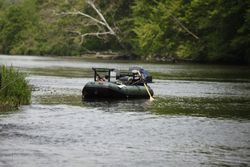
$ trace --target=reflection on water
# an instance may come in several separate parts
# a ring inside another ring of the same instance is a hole
[[[160,79],[183,80],[192,80],[219,81],[242,82],[250,82],[250,68],[246,66],[233,66],[211,65],[185,64],[152,64],[140,62],[116,61],[104,60],[92,61],[84,59],[75,58],[47,57],[25,56],[14,56],[0,55],[0,65],[4,64],[9,66],[11,65],[19,69],[28,73],[37,75],[56,76],[79,77],[89,77],[93,75],[91,68],[93,67],[108,68],[114,68],[123,70],[127,70],[131,66],[138,65],[143,67],[151,72],[154,78]]]
[[[115,112],[120,112],[124,111],[127,112],[131,111],[146,112],[154,112],[164,114],[179,114],[200,116],[236,118],[242,118],[249,119],[250,103],[250,91],[248,83],[207,82],[203,81],[184,81],[162,80],[157,80],[152,84],[149,85],[154,89],[156,101],[151,102],[145,99],[139,100],[123,100],[83,101],[82,103],[81,91],[83,87],[87,82],[93,80],[90,78],[70,78],[46,76],[28,76],[29,84],[33,85],[34,92],[33,90],[32,100],[34,104],[61,104],[82,106],[86,107],[99,108],[104,111]]]
[[[107,112],[146,112],[148,107],[152,104],[152,101],[151,101],[147,99],[145,100],[146,99],[137,100],[139,99],[134,99],[132,100],[86,100],[88,101],[84,100],[83,101],[84,106],[98,109]]]
[[[243,121],[213,119],[204,117],[195,117],[163,115],[155,115],[148,112],[115,112],[103,111],[103,107],[83,107],[63,105],[41,105],[37,104],[23,107],[20,112],[11,114],[6,117],[0,117],[0,166],[45,166],[89,166],[196,166],[209,166],[213,165],[224,166],[230,165],[234,166],[249,165],[249,121]]]
[[[95,62],[87,60],[81,59],[69,59],[53,57],[46,57],[26,56],[14,56],[0,55],[0,65],[3,64],[10,66],[11,65],[18,68],[42,68],[46,71],[46,68],[75,68],[80,68],[91,69],[94,65],[94,67],[105,68],[109,67],[110,68],[116,68],[126,70],[128,69],[128,62],[121,62],[101,61],[95,61]],[[146,64],[144,63],[140,65],[143,65],[146,69],[150,70],[155,71],[162,71],[161,69],[165,70],[165,65],[155,64]],[[134,64],[129,64],[132,65]]]
[[[198,97],[174,97],[168,96],[170,97],[159,98],[156,100],[154,102],[150,107],[151,111],[159,114],[176,115],[199,116],[203,116],[215,118],[246,119],[250,120],[250,98],[228,97],[216,97],[211,98],[207,97],[206,98],[202,97],[196,98]]]
[[[166,80],[154,80],[154,83],[148,85],[154,90],[155,96],[165,96],[188,97],[241,97],[245,98],[250,97],[250,83],[241,83],[235,82],[237,83],[227,82],[218,82],[196,81],[188,81]],[[71,78],[48,76],[35,76],[31,75],[27,78],[34,89],[33,96],[40,95],[81,95],[81,91],[84,85],[88,82],[94,80],[91,78]]]
[[[0,64],[11,64],[29,72],[29,68],[35,68],[42,72],[38,75],[29,75],[27,79],[32,87],[32,104],[28,106],[22,106],[19,111],[0,114],[0,166],[7,167],[22,166],[26,167],[41,166],[60,166],[64,167],[73,166],[181,166],[250,166],[250,121],[250,86],[248,82],[218,82],[196,81],[162,80],[156,80],[150,85],[155,93],[156,101],[142,100],[122,100],[82,101],[81,92],[84,85],[93,79],[80,77],[82,69],[94,66],[105,67],[112,65],[127,69],[128,64],[123,63],[117,64],[77,61],[57,58],[41,57],[0,56]],[[149,69],[156,72],[172,72],[189,70],[188,66],[159,65],[144,64]],[[55,75],[62,66],[64,70],[60,75]],[[73,66],[75,77],[69,77]],[[49,70],[48,67],[52,68],[53,73]]]
[[[237,83],[239,82],[232,83],[234,82],[219,82],[197,81],[190,81],[168,80],[155,80],[155,82],[151,85],[150,85],[155,92],[156,96],[165,96],[186,97],[237,97],[241,97],[246,98],[250,97],[250,83],[245,82]]]

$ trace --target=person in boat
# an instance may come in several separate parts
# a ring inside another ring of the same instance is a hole
[[[143,77],[144,81],[146,81],[148,83],[152,83],[152,77],[149,73],[148,71],[143,68],[139,66],[133,66],[129,68],[129,71],[134,72],[132,71],[136,71],[135,70],[140,72]]]
[[[99,81],[103,82],[107,81],[105,77],[101,77],[98,73],[97,75],[97,81]]]
[[[127,85],[142,85],[144,81],[143,80],[143,76],[140,76],[137,70],[133,70],[132,72],[132,76],[128,76],[127,80],[128,81],[124,83]]]

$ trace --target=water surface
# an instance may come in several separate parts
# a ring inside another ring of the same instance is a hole
[[[148,100],[81,101],[81,92],[83,85],[92,80],[88,72],[92,66],[101,67],[118,67],[122,70],[135,63],[111,62],[91,62],[83,60],[74,60],[61,58],[25,56],[0,56],[0,64],[11,65],[28,74],[27,79],[32,87],[32,105],[22,106],[19,111],[0,113],[0,166],[7,167],[21,166],[25,167],[42,166],[146,166],[250,166],[250,160],[250,86],[248,80],[245,76],[246,70],[242,73],[240,69],[247,69],[247,67],[214,66],[212,72],[223,70],[230,74],[230,82],[219,82],[208,74],[209,79],[201,80],[186,80],[182,77],[180,81],[170,78],[156,79],[150,85],[154,90],[156,100],[152,102]],[[170,74],[178,78],[183,71],[188,71],[192,77],[196,75],[190,68],[194,71],[210,68],[206,65],[185,65],[147,64],[141,64],[152,72]],[[242,75],[233,81],[235,71]]]

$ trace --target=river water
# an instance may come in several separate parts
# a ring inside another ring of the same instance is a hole
[[[27,79],[32,87],[32,105],[22,106],[18,111],[0,113],[0,167],[67,166],[77,167],[84,166],[250,166],[250,89],[249,78],[245,77],[246,67],[233,67],[197,65],[140,64],[151,72],[164,73],[183,73],[193,71],[201,71],[205,69],[209,78],[200,80],[154,79],[154,83],[150,84],[155,93],[155,101],[144,100],[86,101],[81,101],[81,90],[86,82],[93,80],[89,74],[91,67],[110,67],[125,69],[138,62],[125,62],[90,61],[79,59],[71,59],[47,57],[23,56],[8,56],[0,55],[0,64],[11,65],[18,69],[27,73]],[[222,68],[228,74],[238,72],[241,77],[229,82],[219,82],[210,78],[209,69],[220,72]]]

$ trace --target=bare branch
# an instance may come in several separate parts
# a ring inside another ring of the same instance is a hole
[[[181,25],[181,29],[182,28],[187,32],[195,38],[198,39],[200,38],[192,32],[179,21],[175,16],[171,15],[171,17],[180,27]]]
[[[102,25],[106,26],[107,25],[103,22],[89,15],[79,11],[74,11],[76,12],[63,12],[58,15],[80,15],[88,18]]]
[[[102,21],[110,32],[110,34],[115,35],[115,33],[111,27],[109,25],[104,17],[101,13],[96,7],[92,1],[90,0],[87,1],[87,2],[97,13],[101,19]]]
[[[95,22],[105,27],[109,30],[109,33],[108,34],[116,36],[115,32],[113,30],[107,22],[106,20],[100,11],[99,11],[91,0],[88,0],[87,2],[96,12],[101,19],[101,20],[95,18],[85,13],[78,11],[75,10],[71,12],[63,12],[57,15],[78,15],[86,17]],[[106,32],[103,33],[106,34]]]
[[[81,38],[81,43],[83,42],[85,37],[88,36],[95,36],[99,38],[100,36],[111,35],[115,36],[116,38],[123,48],[125,48],[126,47],[122,44],[121,39],[115,32],[108,23],[102,13],[96,7],[93,1],[91,0],[87,0],[87,4],[91,6],[98,15],[101,18],[99,19],[95,18],[85,13],[78,11],[75,10],[71,12],[63,12],[57,15],[78,15],[83,16],[95,22],[97,27],[99,31],[100,32],[94,32],[86,33],[82,34],[81,32],[77,31],[69,31],[76,34],[80,36]]]
[[[100,38],[100,36],[108,35],[111,34],[112,35],[110,31],[104,32],[100,32],[86,33],[83,34],[79,31],[70,31],[68,32],[74,33],[81,37],[81,40],[80,44],[82,44],[84,40],[85,37],[88,36],[95,36],[99,38]]]
[[[99,36],[111,34],[111,32],[107,31],[109,32],[102,32],[90,33],[86,33],[81,35],[81,37],[90,36],[95,36],[99,37]]]

